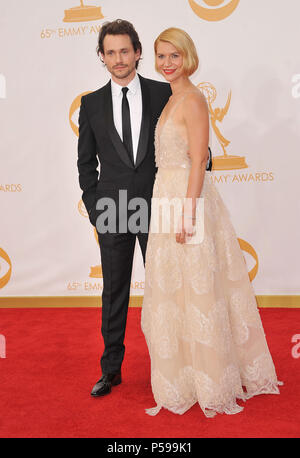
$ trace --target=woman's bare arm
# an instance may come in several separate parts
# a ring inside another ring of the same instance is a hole
[[[193,92],[187,96],[184,102],[183,109],[183,117],[187,130],[189,150],[189,155],[191,162],[191,166],[186,197],[186,201],[184,207],[184,224],[181,232],[176,235],[176,240],[180,243],[184,243],[186,235],[191,235],[191,231],[192,223],[195,224],[197,198],[199,198],[201,193],[208,157],[209,127],[209,114],[207,104],[204,95],[200,92]],[[191,224],[188,224],[189,220]]]

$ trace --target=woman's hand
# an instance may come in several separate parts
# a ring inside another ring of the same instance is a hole
[[[183,214],[178,223],[178,225],[176,233],[176,242],[182,244],[187,242],[187,240],[193,236],[195,232],[195,228],[196,218],[192,216],[184,214]]]

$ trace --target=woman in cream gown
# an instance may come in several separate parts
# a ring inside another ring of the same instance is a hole
[[[236,399],[244,401],[258,394],[279,394],[277,378],[244,259],[228,212],[206,169],[208,145],[208,111],[205,98],[188,78],[198,67],[197,53],[191,38],[182,29],[170,28],[161,33],[155,42],[156,68],[171,85],[172,94],[157,124],[155,137],[157,173],[152,198],[181,199],[183,212],[182,226],[168,232],[154,230],[153,200],[145,269],[145,288],[141,324],[146,340],[151,360],[151,384],[156,406],[145,411],[150,415],[156,415],[162,407],[174,413],[183,414],[197,402],[206,417],[212,417],[217,413],[235,414],[243,410]],[[196,201],[198,197],[204,198],[204,233],[202,241],[193,241],[197,224]],[[186,201],[193,202],[189,207]]]

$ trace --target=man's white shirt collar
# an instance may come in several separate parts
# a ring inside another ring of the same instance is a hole
[[[140,86],[140,82],[138,74],[136,73],[134,78],[133,79],[127,86],[129,90],[128,93],[130,92],[134,94],[136,94],[136,92]],[[111,79],[111,84],[112,96],[115,97],[119,97],[122,92],[122,90],[123,86],[120,85]]]

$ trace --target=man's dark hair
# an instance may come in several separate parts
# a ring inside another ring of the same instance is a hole
[[[135,53],[138,49],[142,55],[142,46],[137,33],[133,25],[129,22],[125,20],[118,19],[111,22],[107,22],[103,24],[99,33],[97,51],[97,55],[104,54],[103,42],[106,35],[127,35],[130,37]],[[136,69],[138,66],[139,60],[136,60]]]

